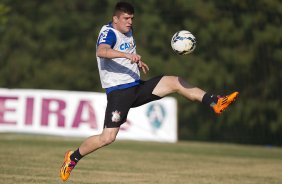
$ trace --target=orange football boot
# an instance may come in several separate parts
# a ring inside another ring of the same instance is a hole
[[[66,181],[69,177],[72,170],[75,166],[76,164],[77,163],[73,161],[70,159],[70,155],[74,152],[72,151],[67,151],[65,154],[63,166],[62,164],[60,171],[60,176],[63,181]]]
[[[231,94],[223,97],[219,97],[217,102],[215,106],[213,106],[214,112],[219,115],[231,104],[235,101],[239,94],[239,92],[234,92]]]

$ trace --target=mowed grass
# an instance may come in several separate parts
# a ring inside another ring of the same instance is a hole
[[[146,142],[124,141],[116,141],[115,143],[96,152],[87,156],[77,165],[67,183],[72,184],[183,184],[282,184],[282,149],[271,147],[249,146],[226,144],[217,144],[193,142],[182,142],[175,144]],[[59,177],[59,169],[63,161],[63,157],[66,150],[78,147],[83,140],[82,138],[72,138],[32,135],[11,134],[2,133],[0,136],[0,183],[7,184],[54,184],[63,183]]]

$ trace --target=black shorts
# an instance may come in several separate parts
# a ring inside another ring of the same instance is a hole
[[[107,96],[107,106],[105,114],[104,127],[105,128],[110,128],[119,127],[126,121],[129,110],[131,108],[137,107],[152,101],[161,99],[162,97],[152,94],[153,91],[156,86],[163,76],[159,76],[151,79],[147,81],[142,81],[139,85],[124,89],[117,90],[110,92]]]

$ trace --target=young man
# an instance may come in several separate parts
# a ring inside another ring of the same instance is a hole
[[[202,102],[213,109],[216,114],[219,114],[227,108],[238,96],[238,92],[235,92],[230,95],[223,97],[219,97],[208,94],[204,91],[185,82],[182,78],[175,76],[159,76],[146,81],[141,81],[140,76],[139,67],[145,74],[149,69],[148,65],[141,60],[141,56],[136,53],[136,46],[132,34],[132,27],[134,15],[134,8],[130,3],[120,2],[116,4],[112,20],[108,25],[103,26],[99,34],[96,53],[102,87],[106,89],[108,103],[107,104],[104,123],[104,128],[101,134],[87,138],[76,151],[67,151],[65,155],[64,162],[60,171],[60,177],[64,182],[68,179],[72,170],[80,159],[88,154],[93,152],[98,149],[114,142],[119,131],[120,126],[125,122],[130,108],[136,107],[152,101],[160,99],[169,94],[176,92],[182,95],[188,99],[194,101]]]

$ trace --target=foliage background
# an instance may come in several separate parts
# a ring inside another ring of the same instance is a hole
[[[281,87],[282,75],[280,71],[282,67],[282,52],[281,48],[282,38],[282,3],[278,0],[215,1],[203,0],[169,0],[165,1],[157,0],[138,1],[131,1],[135,7],[135,21],[134,26],[136,43],[144,61],[150,65],[150,72],[143,80],[159,74],[177,75],[207,91],[218,94],[226,94],[238,89],[240,96],[236,104],[220,117],[216,117],[210,109],[195,103],[188,102],[182,97],[175,95],[179,103],[179,131],[180,139],[231,142],[250,144],[259,144],[282,145],[282,103]],[[112,10],[117,1],[111,0],[74,0],[70,1],[42,0],[38,1],[34,0],[21,1],[17,0],[0,0],[0,86],[6,88],[24,88],[55,89],[89,91],[103,91],[100,86],[95,53],[95,46],[98,33],[101,27],[111,20]],[[187,56],[179,56],[172,52],[170,45],[171,36],[177,31],[184,29],[191,31],[197,37],[197,47],[194,53]]]

